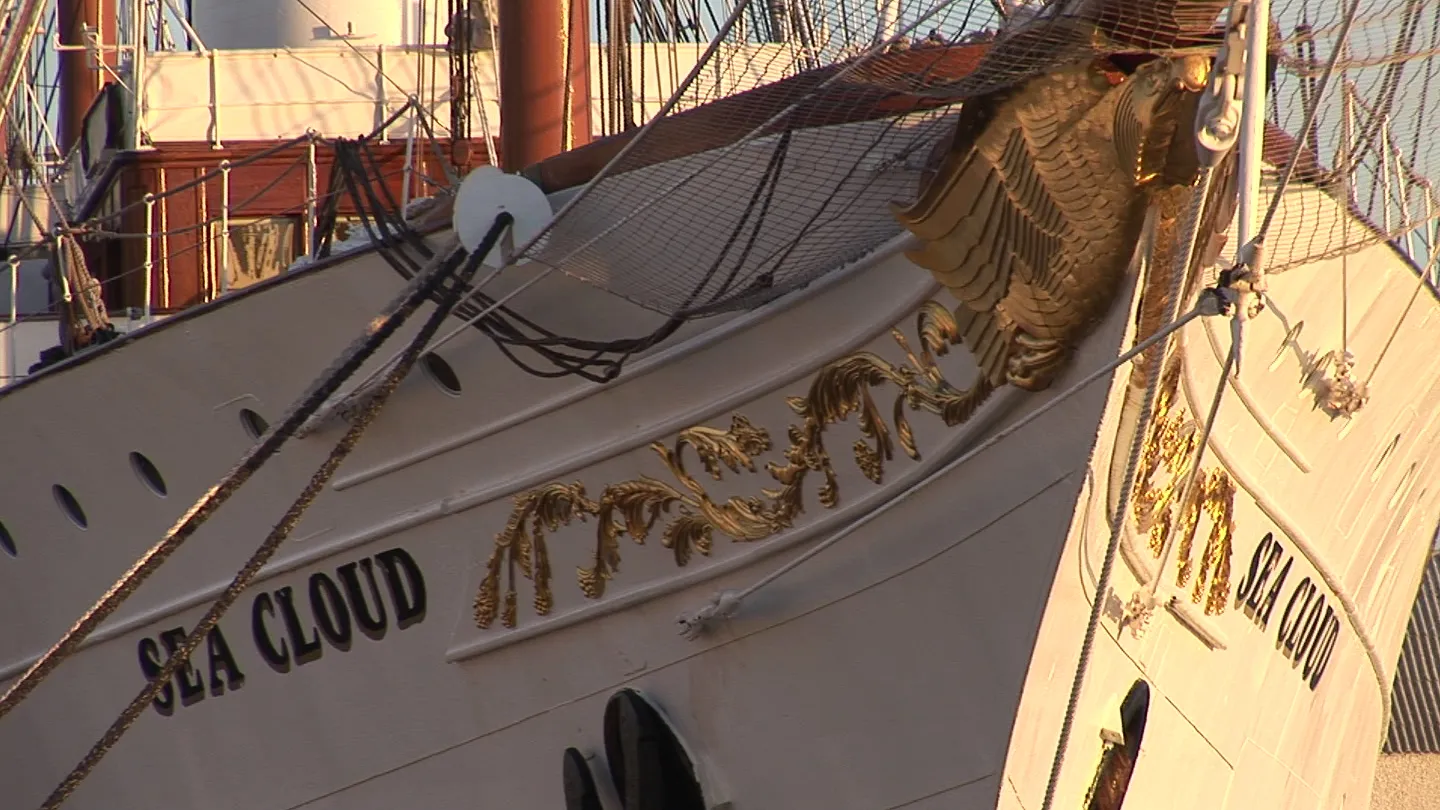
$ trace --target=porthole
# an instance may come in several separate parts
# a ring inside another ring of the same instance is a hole
[[[154,463],[140,452],[130,452],[129,457],[132,468],[141,481],[155,494],[160,497],[168,496],[168,490],[165,480]]]
[[[1379,479],[1385,464],[1398,447],[1400,441],[1402,437],[1401,434],[1397,434],[1386,446],[1382,452],[1371,474],[1370,479],[1372,483]]]
[[[458,375],[450,364],[437,354],[428,352],[421,360],[423,367],[430,378],[446,393],[457,396],[462,392],[462,385]]]
[[[1418,469],[1418,463],[1412,463],[1405,472],[1394,493],[1391,497],[1388,503],[1387,508],[1391,510],[1395,509],[1409,494],[1415,482],[1415,475]]]
[[[1289,329],[1281,343],[1268,369],[1272,372],[1276,371],[1281,365],[1286,355],[1286,349],[1296,344],[1305,324],[1302,320]]]
[[[72,492],[62,485],[56,484],[51,489],[57,504],[76,526],[82,529],[88,529],[88,519],[82,507]]]
[[[268,431],[269,425],[265,419],[252,409],[244,408],[239,411],[239,418],[243,428],[252,439],[258,439]]]
[[[1139,754],[1147,720],[1150,691],[1145,681],[1136,681],[1127,694],[1120,707],[1120,726],[1118,738],[1106,738],[1103,747],[1101,761],[1085,803],[1087,810],[1121,810]]]
[[[3,522],[0,522],[0,549],[12,557],[18,557],[18,550],[13,538],[8,529]]]

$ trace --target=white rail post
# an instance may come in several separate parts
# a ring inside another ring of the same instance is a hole
[[[875,43],[879,44],[887,42],[895,36],[899,29],[900,13],[900,0],[877,0],[877,27]]]
[[[385,47],[382,43],[377,45],[376,58],[376,82],[377,104],[379,118],[377,122],[383,122],[389,117],[387,80],[385,64]],[[380,137],[379,142],[383,144],[389,144],[388,125],[379,132]]]
[[[207,302],[218,298],[218,274],[216,270],[216,252],[214,235],[210,227],[209,185],[208,176],[202,178],[198,189],[197,202],[198,222],[203,229],[199,236],[203,250],[201,260],[205,287],[203,300]]]
[[[410,108],[410,123],[406,138],[405,156],[402,172],[401,211],[402,218],[409,203],[414,174],[413,164],[415,153],[415,131],[419,124],[417,119],[418,113],[418,100],[412,95],[407,103]]]
[[[1392,186],[1392,163],[1393,159],[1390,148],[1389,127],[1389,118],[1386,116],[1381,118],[1380,129],[1380,143],[1379,147],[1382,206],[1382,226],[1385,236],[1385,240],[1393,242],[1392,215],[1391,209],[1394,190]]]
[[[144,253],[143,268],[144,276],[143,293],[144,297],[143,316],[143,321],[147,326],[153,319],[153,277],[154,259],[153,240],[155,195],[149,192],[143,198],[144,208]]]
[[[132,0],[133,12],[131,16],[132,28],[131,35],[132,43],[131,76],[133,111],[133,148],[138,149],[142,148],[145,135],[144,123],[145,105],[145,58],[147,49],[146,34],[148,17],[144,0]]]
[[[1410,196],[1414,188],[1411,172],[1403,151],[1395,140],[1393,130],[1387,133],[1388,150],[1392,155],[1395,176],[1399,221],[1398,227],[1404,230],[1405,253],[1413,260],[1415,256],[1415,228],[1410,215]]]
[[[221,117],[218,87],[218,65],[219,51],[212,49],[207,52],[205,57],[208,63],[209,103],[209,108],[211,120],[209,138],[212,149],[219,149],[223,148],[221,132]]]
[[[1402,153],[1397,148],[1396,156],[1397,172],[1397,181],[1399,192],[1399,203],[1400,227],[1404,229],[1405,249],[1408,256],[1413,260],[1416,255],[1416,227],[1411,218],[1411,208],[1410,197],[1415,187]]]
[[[17,255],[11,253],[7,259],[10,279],[9,289],[8,326],[6,338],[8,360],[6,373],[13,379],[19,376],[17,361],[18,352],[14,327],[18,320],[18,303],[19,281],[18,276],[20,260]]]
[[[219,281],[220,291],[222,295],[228,292],[230,284],[230,176],[231,162],[226,159],[220,162],[221,178],[221,225]]]
[[[1429,260],[1436,248],[1437,226],[1434,218],[1433,191],[1428,181],[1422,178],[1422,185],[1425,216],[1425,229],[1424,243],[1426,248],[1425,267],[1436,267],[1436,263]],[[1432,285],[1440,286],[1440,270],[1432,270],[1430,281]]]
[[[307,134],[306,210],[304,228],[304,238],[307,254],[313,258],[316,251],[315,243],[317,223],[318,172],[316,150],[316,141],[318,134],[314,129],[310,129]]]
[[[1344,137],[1340,148],[1345,150],[1337,156],[1344,168],[1342,179],[1345,184],[1346,204],[1358,207],[1357,179],[1359,162],[1359,157],[1353,153],[1357,122],[1355,89],[1348,80],[1343,84],[1342,119]],[[1353,217],[1346,217],[1347,228]]]
[[[160,255],[159,260],[161,280],[161,307],[167,309],[171,306],[170,297],[170,253],[168,235],[169,230],[168,211],[167,177],[165,167],[157,169],[157,182],[159,190],[159,195],[157,199],[159,206],[159,241]]]

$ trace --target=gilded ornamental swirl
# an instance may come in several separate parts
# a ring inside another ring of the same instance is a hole
[[[1172,529],[1178,532],[1176,586],[1183,588],[1192,584],[1191,598],[1208,616],[1223,613],[1231,592],[1230,576],[1234,523],[1233,513],[1236,488],[1227,471],[1217,466],[1198,470],[1190,499],[1181,503],[1200,438],[1200,428],[1176,401],[1181,370],[1180,358],[1176,357],[1165,367],[1150,428],[1138,469],[1131,511],[1155,559],[1160,557],[1167,536]],[[1198,561],[1194,557],[1194,542],[1202,513],[1210,519],[1211,529]]]
[[[994,389],[982,379],[969,391],[949,383],[935,360],[961,341],[961,332],[951,311],[931,300],[917,312],[918,355],[900,329],[891,332],[908,361],[895,364],[871,352],[859,351],[830,362],[817,373],[806,394],[785,400],[800,422],[790,425],[784,450],[763,466],[774,484],[753,495],[716,501],[686,462],[689,453],[712,480],[722,480],[724,474],[754,474],[773,445],[769,432],[736,413],[728,429],[699,425],[681,431],[672,444],[651,444],[669,478],[640,477],[607,485],[596,499],[590,498],[582,482],[553,482],[517,495],[507,524],[498,532],[473,606],[476,625],[487,629],[497,617],[506,628],[518,623],[518,580],[524,578],[533,582],[535,613],[546,616],[555,604],[547,535],[578,520],[596,519],[592,564],[577,571],[578,586],[587,598],[598,599],[620,567],[622,535],[642,545],[662,523],[657,535],[681,567],[696,553],[709,555],[717,532],[739,542],[759,541],[791,527],[804,508],[806,481],[813,475],[820,479],[815,498],[826,508],[835,508],[840,498],[838,478],[825,441],[827,428],[856,412],[862,437],[853,443],[854,462],[867,479],[879,485],[897,446],[912,460],[920,457],[906,411],[929,411],[950,427],[966,421]],[[877,389],[888,384],[896,389],[889,420],[876,401]]]

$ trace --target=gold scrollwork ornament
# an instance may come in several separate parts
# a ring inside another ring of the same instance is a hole
[[[769,433],[742,415],[733,415],[729,430],[700,425],[681,430],[672,446],[658,442],[651,445],[675,483],[645,476],[607,485],[597,500],[590,500],[582,483],[552,482],[517,495],[508,522],[497,534],[474,604],[474,618],[479,628],[488,628],[498,616],[506,628],[518,623],[517,592],[519,577],[533,581],[535,613],[546,616],[555,604],[546,535],[578,520],[597,519],[592,565],[578,569],[577,579],[584,596],[599,600],[620,566],[620,536],[627,535],[642,545],[660,520],[673,513],[661,533],[661,545],[672,550],[677,566],[686,566],[693,553],[709,555],[716,531],[740,542],[755,542],[790,528],[804,509],[804,485],[811,472],[823,478],[816,497],[827,510],[839,504],[839,481],[824,442],[826,428],[857,412],[860,437],[853,445],[854,462],[865,477],[876,484],[883,482],[885,463],[893,459],[896,445],[913,461],[921,458],[906,410],[931,412],[949,427],[967,421],[994,389],[982,380],[966,391],[949,384],[935,359],[962,341],[953,313],[937,302],[929,301],[917,312],[918,355],[898,328],[890,332],[908,361],[895,364],[869,351],[856,352],[829,363],[817,373],[805,395],[785,399],[800,422],[789,427],[782,461],[768,462],[764,468],[777,485],[752,496],[715,500],[685,466],[686,448],[692,450],[711,480],[723,480],[724,471],[756,473],[757,458],[772,448]],[[887,383],[898,389],[891,411],[893,430],[875,401],[874,390]]]
[[[1132,501],[1132,514],[1140,531],[1146,532],[1148,548],[1158,560],[1166,539],[1173,530],[1178,536],[1176,587],[1185,588],[1193,577],[1192,602],[1202,605],[1207,616],[1223,613],[1230,595],[1230,574],[1233,534],[1235,486],[1227,472],[1221,468],[1199,469],[1190,496],[1183,505],[1184,490],[1199,450],[1200,430],[1176,401],[1182,363],[1175,357],[1166,367],[1156,399],[1150,431],[1140,459]],[[1197,569],[1193,557],[1195,536],[1202,513],[1211,520],[1211,530]]]

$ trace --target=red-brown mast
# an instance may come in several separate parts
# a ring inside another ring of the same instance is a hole
[[[565,150],[565,88],[568,81],[572,89],[572,143],[578,145],[589,141],[588,32],[583,0],[498,0],[500,69],[501,155],[504,170],[514,172]],[[578,20],[580,25],[565,25],[566,6],[570,6],[572,22]]]
[[[102,0],[57,0],[57,25],[61,44],[68,47],[59,53],[59,98],[58,147],[62,152],[69,151],[81,134],[85,115],[103,87],[102,70],[90,63],[90,53],[80,47],[88,44],[86,28],[97,31],[100,44],[106,48],[97,55],[102,64],[112,62],[116,35],[116,11],[113,7],[108,14],[102,12]]]
[[[589,39],[590,21],[588,10],[589,4],[583,0],[568,0],[571,7],[571,18],[569,30],[569,84],[571,92],[570,115],[571,126],[568,149],[579,148],[592,140],[590,73],[590,43]]]

